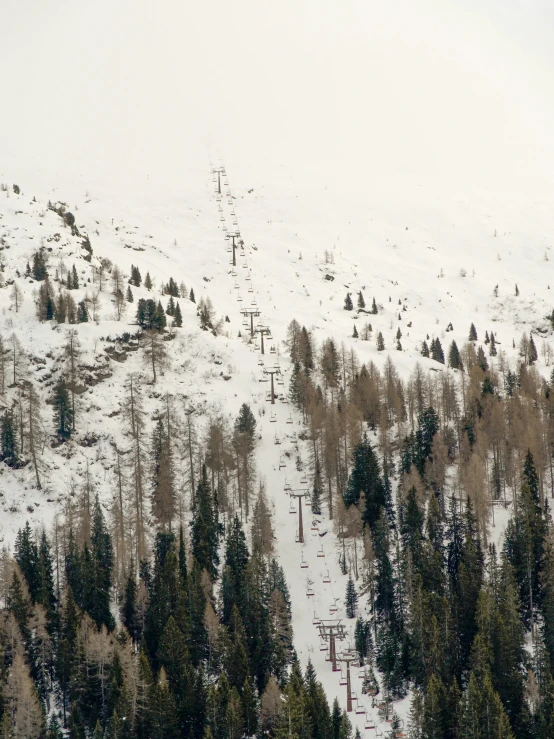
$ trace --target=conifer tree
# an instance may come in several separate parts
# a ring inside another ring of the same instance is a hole
[[[489,368],[485,353],[482,346],[479,346],[477,352],[477,364],[483,372],[487,372]]]
[[[17,436],[12,413],[5,411],[2,417],[0,430],[1,450],[1,459],[10,467],[17,467],[19,462],[18,451]]]
[[[146,275],[144,282],[144,285],[146,289],[150,291],[152,288],[152,281],[150,277],[149,272],[147,272]]]
[[[316,461],[313,486],[311,500],[312,513],[316,515],[321,515],[322,481],[319,460]]]
[[[376,303],[375,298],[373,298],[372,303],[371,313],[373,314],[377,314],[378,312],[377,304]]]
[[[54,420],[57,436],[60,442],[64,443],[71,437],[74,415],[70,398],[66,383],[62,376],[54,388],[54,400],[53,404],[54,412]]]
[[[463,367],[461,356],[459,350],[455,341],[453,340],[450,346],[448,356],[448,363],[451,368],[456,369],[462,369]]]
[[[354,618],[356,613],[357,604],[358,596],[354,583],[351,577],[349,577],[347,584],[345,599],[345,609],[347,618]]]
[[[363,492],[365,500],[365,511],[362,511],[362,516],[365,523],[372,527],[376,522],[382,507],[390,511],[390,505],[381,474],[379,461],[376,453],[368,439],[366,433],[354,451],[352,471],[349,478],[344,498],[345,506],[357,505]]]
[[[352,338],[358,338],[359,335],[355,324],[354,323]]]
[[[478,339],[477,332],[475,327],[473,323],[472,322],[470,327],[469,334],[469,341],[477,341]]]
[[[79,287],[79,281],[77,271],[75,265],[72,266],[71,279],[71,287],[69,284],[69,274],[68,277],[68,288],[71,289],[78,289]]]
[[[424,340],[422,344],[421,353],[421,355],[428,358],[430,356],[429,349],[429,348],[426,341]]]
[[[534,340],[532,336],[530,336],[529,343],[529,351],[528,364],[530,365],[534,364],[534,362],[538,360],[538,354]]]
[[[385,344],[383,336],[381,332],[378,332],[377,339],[376,344],[377,342],[377,350],[382,352],[385,348]]]
[[[194,303],[196,302],[195,297],[194,290],[191,288],[189,296],[189,300]]]
[[[88,322],[88,312],[85,300],[78,302],[76,318],[77,323],[81,323]]]
[[[181,311],[178,300],[175,306],[175,310],[173,324],[174,327],[181,327],[182,325],[182,316]]]
[[[344,310],[350,311],[353,309],[353,305],[352,298],[350,293],[347,293],[345,298],[344,305]]]
[[[158,524],[162,529],[171,531],[171,524],[175,515],[176,503],[176,498],[174,486],[174,476],[169,425],[169,419],[166,418],[166,425],[160,417],[154,430],[152,450],[152,512]]]
[[[126,294],[126,298],[127,302],[132,303],[134,302],[134,299],[132,291],[130,285],[127,288]]]
[[[219,526],[213,504],[210,486],[208,482],[206,468],[203,464],[201,478],[196,491],[195,504],[191,526],[191,535],[192,553],[201,569],[206,569],[212,580],[216,578],[219,561],[218,549],[219,533]]]
[[[445,363],[444,353],[442,347],[440,340],[436,338],[431,341],[430,349],[430,353],[431,359],[443,364]]]
[[[32,267],[32,273],[34,280],[41,281],[46,279],[48,275],[45,259],[44,253],[42,249],[40,249],[33,254]]]

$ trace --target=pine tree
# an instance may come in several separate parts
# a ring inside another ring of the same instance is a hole
[[[99,628],[104,624],[109,631],[114,629],[115,623],[110,608],[110,591],[114,560],[110,534],[107,529],[103,512],[97,495],[96,497],[93,510],[91,537],[91,557],[93,565],[93,579],[90,603],[84,606]]]
[[[422,344],[421,353],[422,356],[429,358],[430,355],[429,348],[426,341],[424,340]]]
[[[74,415],[68,390],[63,376],[54,387],[54,400],[53,404],[54,410],[54,420],[58,439],[62,443],[66,442],[71,437]]]
[[[43,250],[42,249],[33,253],[32,268],[32,275],[35,280],[40,281],[47,279],[48,274]]]
[[[365,310],[366,305],[365,302],[362,291],[359,291],[358,294],[357,303],[357,307],[361,310]]]
[[[196,302],[195,297],[195,295],[193,289],[191,288],[189,296],[189,300],[194,303]]]
[[[344,302],[344,310],[351,311],[353,308],[353,304],[352,300],[351,295],[350,293],[347,293]]]
[[[390,502],[387,498],[386,490],[383,482],[378,458],[376,453],[368,439],[365,433],[363,438],[354,450],[353,459],[353,465],[344,496],[344,502],[347,507],[358,504],[363,493],[365,500],[365,509],[362,513],[364,522],[372,528],[379,516],[380,508],[385,507],[388,511],[390,507]]]
[[[354,583],[351,577],[349,577],[347,584],[345,599],[345,609],[347,618],[354,618],[356,613],[358,597]]]
[[[489,368],[487,359],[484,351],[482,346],[479,346],[477,352],[477,364],[483,372],[487,372]]]
[[[152,450],[152,512],[158,524],[164,530],[171,529],[171,524],[175,515],[176,503],[176,497],[174,487],[173,461],[171,451],[171,442],[169,431],[160,417],[154,431]]]
[[[443,364],[445,363],[444,353],[442,347],[440,340],[436,338],[431,341],[430,349],[430,353],[431,359]]]
[[[127,302],[132,303],[134,302],[134,299],[132,291],[130,285],[127,288],[126,294],[126,298]]]
[[[375,298],[373,298],[372,303],[371,313],[373,314],[377,314],[378,312],[377,304],[376,303]]]
[[[356,324],[354,324],[352,338],[358,338],[359,335],[356,326]]]
[[[146,289],[150,291],[152,288],[152,281],[150,277],[149,272],[147,272],[144,282],[144,285]]]
[[[318,459],[316,462],[311,500],[312,513],[316,515],[321,515],[321,505],[322,485],[321,472],[319,463]]]
[[[534,364],[534,362],[538,360],[538,353],[532,335],[529,340],[529,351],[528,364],[530,365]]]
[[[519,289],[517,283],[515,286],[515,295],[516,297],[519,296]]]
[[[173,324],[174,327],[181,327],[182,325],[182,316],[178,300],[175,306],[175,310]]]
[[[1,452],[1,458],[8,466],[13,468],[18,466],[19,462],[17,436],[12,413],[5,411],[2,417],[0,430]]]
[[[450,367],[454,369],[463,369],[463,366],[459,350],[455,341],[452,341],[449,349],[448,358],[448,362]]]
[[[377,336],[377,350],[382,352],[385,348],[385,344],[383,336],[381,332],[379,332]]]
[[[218,550],[219,532],[219,526],[213,504],[210,486],[208,482],[206,468],[203,464],[201,478],[196,491],[194,511],[191,526],[191,535],[192,553],[201,569],[206,569],[212,579],[216,579],[219,560]]]
[[[175,312],[175,303],[172,295],[170,298],[168,302],[166,310],[166,314],[170,316],[174,316]]]
[[[478,339],[477,332],[475,327],[473,323],[471,323],[469,334],[469,341],[477,341]]]
[[[86,302],[83,300],[78,303],[77,312],[76,317],[77,323],[81,323],[88,322],[89,318],[88,315],[88,311],[86,306]]]
[[[71,289],[78,289],[79,287],[79,281],[77,271],[75,265],[72,266],[71,279],[71,287],[69,284],[69,274],[68,277],[68,288]]]

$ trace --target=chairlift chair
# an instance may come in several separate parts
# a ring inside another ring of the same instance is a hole
[[[243,300],[243,299],[240,294],[237,294],[237,302],[242,302]],[[243,325],[246,329],[248,326],[248,324],[243,323]]]
[[[329,606],[329,613],[332,614],[336,613],[338,611],[338,607],[335,602]]]
[[[296,514],[297,512],[296,508],[295,507],[293,498],[290,499],[289,508],[289,514]]]
[[[223,231],[227,231],[227,227],[224,222],[222,228]]]
[[[325,576],[323,578],[323,583],[327,584],[331,583],[331,579],[330,577],[329,570],[327,570],[327,572]]]
[[[286,492],[290,492],[292,488],[291,487],[290,483],[288,482],[286,478],[285,477],[284,491]]]
[[[278,435],[276,433],[274,441],[275,445],[280,445],[281,443],[281,441]]]
[[[277,421],[276,415],[273,413],[271,413],[270,418],[270,422],[272,423],[276,423]]]
[[[318,526],[317,521],[313,520],[311,526],[311,530],[316,532],[320,530],[319,529]]]
[[[365,709],[363,705],[363,704],[358,701],[357,702],[355,712],[357,714],[365,714]]]
[[[322,544],[319,551],[318,549],[317,556],[319,558],[325,558],[325,555]]]
[[[300,565],[301,569],[306,569],[308,568],[308,564],[304,557],[304,556],[303,552],[301,556],[301,561]]]
[[[301,485],[306,485],[307,483],[307,478],[305,474],[304,473],[301,477],[300,482]]]
[[[253,293],[254,291],[252,286],[251,283],[248,287],[248,293]]]
[[[320,651],[324,652],[328,651],[329,647],[327,643],[328,642],[320,641]]]
[[[308,583],[306,589],[306,595],[309,597],[313,597],[315,594],[311,584]]]
[[[279,469],[286,468],[286,463],[284,459],[283,455],[281,455],[279,463]]]
[[[270,349],[270,353],[272,354],[276,354],[276,350],[275,345],[271,345]]]
[[[375,721],[371,718],[367,712],[366,713],[364,725],[364,728],[367,730],[375,729],[376,728]]]
[[[289,424],[293,424],[293,421],[292,416],[290,413],[289,416],[286,420],[286,423]]]
[[[313,625],[318,626],[321,624],[321,620],[316,616],[315,609],[314,612],[312,622]]]
[[[339,680],[339,685],[343,686],[346,685],[347,685],[347,677],[342,668],[341,670],[341,674]]]

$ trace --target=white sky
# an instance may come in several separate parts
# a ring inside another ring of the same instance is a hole
[[[72,171],[119,180],[146,173],[177,183],[196,161],[207,165],[206,147],[220,149],[229,165],[269,174],[280,164],[299,178],[319,174],[345,188],[363,178],[433,178],[439,188],[449,186],[543,192],[554,180],[554,53],[550,47],[554,32],[554,13],[545,0],[307,0],[201,0],[56,0],[0,0],[0,172],[37,167],[50,176]]]

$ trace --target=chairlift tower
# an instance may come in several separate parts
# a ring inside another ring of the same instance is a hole
[[[221,196],[221,174],[225,174],[225,170],[223,166],[218,169],[213,168],[212,172],[213,174],[217,174],[218,182],[218,187],[217,191]]]
[[[271,379],[271,404],[275,404],[274,378],[274,375],[280,376],[281,372],[280,368],[277,366],[272,369],[263,368],[264,375],[269,375]]]
[[[307,487],[300,489],[291,489],[288,494],[293,498],[298,498],[298,538],[297,542],[303,545],[304,541],[303,527],[302,504],[302,498],[309,495]]]
[[[246,308],[241,310],[241,313],[245,318],[246,321],[249,315],[250,317],[250,331],[252,339],[254,336],[254,325],[253,318],[260,316],[260,312],[258,308]]]
[[[346,663],[347,681],[346,685],[347,689],[347,712],[352,712],[352,697],[351,684],[350,667],[351,663],[357,662],[359,658],[356,652],[348,651],[343,653],[337,657],[337,661]]]
[[[255,331],[260,334],[261,352],[262,356],[265,354],[264,347],[264,335],[271,339],[271,332],[269,326],[257,326]]]
[[[342,641],[346,638],[345,625],[341,623],[341,619],[322,619],[318,625],[321,639],[326,642],[329,641],[329,660],[332,664],[332,668],[333,672],[338,671],[337,662],[336,641]]]
[[[236,268],[236,248],[235,239],[240,238],[240,232],[236,231],[235,233],[228,233],[225,238],[229,239],[230,237],[232,240],[232,266]]]

